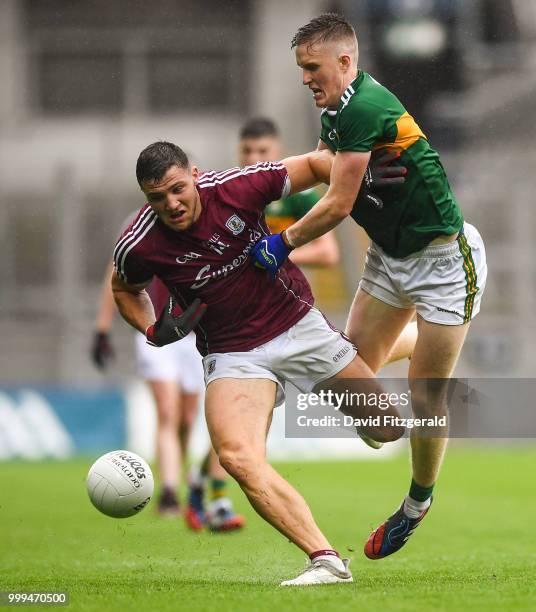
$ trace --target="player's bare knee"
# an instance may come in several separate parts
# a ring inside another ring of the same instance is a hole
[[[446,411],[446,395],[448,380],[449,379],[410,380],[411,400],[412,412],[414,417],[424,419],[436,416],[442,416]]]
[[[158,425],[159,429],[176,429],[178,424],[177,421],[177,416],[174,407],[170,406],[159,406],[157,411]]]
[[[242,484],[255,479],[259,471],[261,464],[258,456],[250,446],[239,442],[233,442],[231,443],[224,443],[217,449],[218,456],[221,466],[236,480]]]

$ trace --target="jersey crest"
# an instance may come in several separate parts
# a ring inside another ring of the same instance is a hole
[[[242,232],[245,227],[245,223],[238,215],[234,214],[226,221],[226,226],[234,235],[238,235]]]

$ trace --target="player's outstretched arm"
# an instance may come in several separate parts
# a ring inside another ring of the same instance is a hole
[[[312,182],[331,182],[329,190],[303,218],[279,234],[273,234],[262,238],[252,247],[251,256],[254,265],[269,272],[271,277],[275,278],[277,271],[289,255],[295,246],[307,245],[305,249],[299,249],[293,257],[296,263],[317,263],[317,244],[332,237],[328,231],[335,226],[357,206],[371,205],[378,209],[383,208],[383,200],[375,192],[385,187],[396,185],[404,182],[407,168],[391,163],[399,158],[399,152],[380,152],[372,158],[370,153],[338,152],[335,156],[321,144],[316,152],[283,160],[290,178],[292,193],[311,186]]]
[[[293,248],[303,245],[331,230],[351,212],[356,198],[370,157],[370,153],[338,152],[334,156],[326,150],[318,151],[283,160],[288,172],[291,185],[291,194],[312,186],[320,181],[325,182],[330,181],[330,186],[327,192],[304,217],[279,234],[262,237],[251,249],[252,264],[269,272],[270,278],[275,278],[278,270],[287,258]],[[331,170],[328,177],[328,169],[331,164]]]
[[[327,192],[307,214],[283,232],[283,236],[291,247],[298,247],[331,230],[350,214],[359,191],[370,157],[370,153],[354,152],[339,152],[334,157],[330,177],[330,186]],[[325,151],[318,151],[319,154],[325,155]]]

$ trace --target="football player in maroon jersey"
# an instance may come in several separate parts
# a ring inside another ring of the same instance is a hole
[[[206,393],[205,410],[211,438],[221,464],[238,482],[256,511],[266,520],[311,557],[312,583],[352,582],[347,560],[342,560],[316,524],[303,497],[266,462],[265,443],[274,407],[283,401],[283,383],[291,380],[304,392],[330,388],[359,379],[361,391],[381,393],[381,387],[352,344],[313,307],[313,297],[305,277],[291,261],[284,262],[271,283],[266,283],[265,272],[250,265],[249,254],[254,244],[268,232],[263,211],[269,202],[329,180],[333,154],[325,151],[218,172],[201,173],[178,146],[165,142],[154,143],[141,152],[136,167],[137,180],[148,202],[119,240],[114,251],[115,270],[111,284],[120,314],[152,344],[160,347],[181,339],[194,329],[205,372]],[[172,295],[168,306],[157,320],[145,287],[158,275]],[[395,424],[369,428],[364,432],[379,442],[398,439],[405,430]],[[398,416],[395,406],[389,405],[382,414]],[[175,301],[182,309],[175,313]]]

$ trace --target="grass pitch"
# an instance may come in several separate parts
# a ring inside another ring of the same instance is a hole
[[[71,610],[179,610],[256,611],[375,610],[534,610],[536,606],[536,537],[534,529],[536,448],[466,450],[452,447],[447,457],[432,510],[404,549],[386,560],[368,561],[361,551],[368,533],[397,507],[409,483],[408,461],[403,457],[374,462],[278,463],[277,468],[303,493],[319,523],[334,546],[351,558],[355,584],[299,589],[280,589],[278,582],[299,573],[305,556],[254,514],[235,484],[231,490],[238,510],[247,516],[248,526],[243,533],[221,535],[189,533],[181,520],[157,518],[153,503],[138,516],[128,519],[111,519],[99,514],[90,504],[85,489],[85,475],[93,459],[59,463],[14,463],[0,465],[3,486],[0,504],[0,590],[69,591]]]

